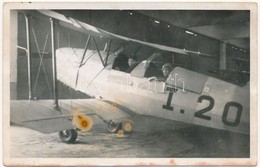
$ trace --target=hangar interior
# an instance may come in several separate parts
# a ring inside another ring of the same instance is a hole
[[[244,10],[54,10],[56,12],[89,24],[109,32],[123,36],[151,43],[163,45],[181,49],[194,51],[194,54],[185,55],[164,51],[146,46],[141,46],[135,43],[119,40],[113,40],[112,53],[123,45],[127,46],[124,52],[128,55],[135,54],[138,60],[146,59],[155,52],[160,52],[177,66],[193,71],[214,77],[241,87],[247,85],[250,79],[250,10]],[[64,153],[69,157],[102,156],[111,156],[111,150],[119,153],[119,157],[128,156],[132,146],[135,145],[132,156],[136,157],[138,152],[141,157],[160,157],[164,156],[189,157],[249,157],[250,148],[249,136],[238,134],[224,133],[217,131],[216,133],[206,128],[199,131],[195,128],[189,128],[171,133],[160,133],[146,136],[142,133],[118,140],[111,141],[111,135],[106,135],[100,127],[96,132],[87,139],[80,139],[78,143],[70,147],[57,142],[56,135],[40,137],[48,144],[48,150],[42,149],[43,153],[26,151],[33,157],[41,156],[52,157],[52,148],[59,148],[55,156],[60,156]],[[11,49],[10,62],[11,72],[10,89],[11,100],[29,101],[30,97],[29,83],[33,99],[51,99],[43,105],[51,104],[54,95],[53,72],[51,25],[50,18],[34,10],[12,10],[11,15]],[[73,30],[73,26],[65,28],[54,21],[55,27],[56,48],[68,47],[77,48],[84,48],[89,37],[86,33]],[[39,139],[39,134],[29,131],[27,136],[22,134],[25,130],[20,127],[14,127],[13,140],[17,141],[22,140],[20,146],[14,148],[20,156],[24,156],[20,148],[29,150],[24,143]],[[58,99],[73,99],[69,103],[74,99],[80,99],[89,98],[89,96],[71,88],[58,81]],[[89,47],[94,49],[98,47],[102,51],[106,46],[106,42],[103,37],[94,37],[95,41],[91,40]],[[38,100],[34,100],[35,108],[31,107],[35,114],[22,113],[29,118],[38,117],[34,115],[47,112],[37,106]],[[140,116],[136,118],[138,123],[152,123]],[[28,42],[30,45],[31,61],[29,66],[27,50]],[[107,152],[103,153],[103,148],[96,152],[97,141]],[[33,125],[44,126],[37,122]],[[29,82],[29,73],[31,73],[31,82]],[[142,129],[146,130],[145,126],[138,126]],[[152,122],[154,126],[158,128],[156,123]],[[95,154],[89,151],[93,148]],[[234,108],[233,116],[237,113]],[[52,112],[52,105],[48,105]],[[182,108],[180,114],[185,113]],[[31,141],[31,134],[35,135]],[[229,111],[227,106],[224,111]],[[170,143],[175,148],[169,147]],[[164,126],[160,126],[160,128],[164,130]],[[21,113],[19,106],[17,110]],[[14,114],[15,118],[20,117]],[[64,148],[69,149],[64,152]],[[242,138],[241,142],[238,138]]]
[[[200,53],[205,53],[211,56],[194,55],[184,56],[177,54],[173,55],[176,65],[205,74],[242,86],[249,81],[250,61],[250,11],[244,10],[141,10],[56,10],[60,13],[87,23],[107,31],[120,35],[148,42],[190,50]],[[31,52],[32,58],[31,62],[32,80],[32,84],[34,95],[41,99],[50,99],[52,96],[52,76],[51,53],[50,22],[48,18],[34,11],[27,10],[25,11],[11,11],[11,18],[12,23],[11,30],[11,38],[12,42],[11,55],[11,99],[28,99],[28,71],[27,67],[28,63],[26,53],[22,48],[26,48],[26,25],[25,14],[29,15]],[[88,36],[85,34],[71,30],[72,29],[57,26],[56,31],[56,48],[67,47],[84,48]],[[59,98],[86,98],[87,96],[79,92],[70,89],[59,82]],[[128,53],[136,52],[137,57],[147,57],[157,50],[146,47],[139,48],[134,45],[129,45]],[[105,47],[102,38],[97,39],[99,48]],[[174,53],[163,53],[171,55]],[[121,44],[119,40],[118,48]],[[93,41],[91,46],[94,46]]]

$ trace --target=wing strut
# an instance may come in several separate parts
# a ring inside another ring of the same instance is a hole
[[[83,63],[83,62],[85,58],[86,53],[88,49],[88,46],[90,42],[91,36],[89,35],[86,43],[82,58],[79,66],[77,72],[76,80],[75,87],[77,87],[79,74],[80,68],[86,63]]]
[[[109,41],[107,53],[105,63],[105,67],[107,64],[108,58],[111,46],[112,40],[111,38]]]
[[[52,60],[53,76],[53,82],[54,98],[54,105],[53,103],[54,108],[58,111],[60,111],[60,106],[59,108],[57,93],[58,95],[57,84],[57,76],[56,59],[56,54],[55,49],[56,51],[55,40],[55,25],[54,21],[56,21],[52,18],[50,18],[51,26],[51,36],[52,52]]]
[[[31,46],[30,41],[30,23],[29,16],[27,15],[25,15],[26,27],[26,32],[27,46],[26,53],[27,53],[28,69],[28,79],[29,95],[29,100],[32,100],[33,96],[32,84],[31,71],[31,51],[30,44]]]
[[[105,65],[105,64],[103,60],[99,49],[95,39],[94,38],[93,36],[92,38],[93,40],[97,50],[98,54],[103,65],[104,67]]]
[[[88,49],[89,44],[91,37],[90,35],[89,35],[86,43],[83,55],[81,60],[79,68],[80,67],[83,65],[83,60],[84,62],[85,55]]]

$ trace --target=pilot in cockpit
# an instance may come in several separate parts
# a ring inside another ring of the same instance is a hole
[[[173,68],[171,64],[169,63],[167,63],[162,66],[163,80],[166,81],[169,75]]]
[[[129,68],[125,71],[129,73],[138,65],[138,63],[136,55],[131,55],[128,60],[128,62]]]
[[[120,53],[115,59],[114,63],[112,68],[119,71],[130,73],[138,64],[137,57],[134,55],[128,56],[124,53]]]
[[[161,81],[165,82],[167,79],[173,68],[171,64],[169,63],[167,63],[163,65],[161,69],[163,76],[159,77],[158,76],[152,77],[149,78],[149,81]]]

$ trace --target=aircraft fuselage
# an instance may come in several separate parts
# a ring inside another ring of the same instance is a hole
[[[75,89],[95,97],[110,101],[123,106],[138,114],[156,117],[169,120],[190,124],[202,126],[244,134],[249,134],[249,85],[242,87],[205,75],[179,67],[174,68],[166,82],[160,81],[151,81],[142,74],[148,69],[144,68],[148,65],[146,60],[142,62],[130,73],[120,71],[112,68],[115,56],[111,54],[104,68],[99,57],[95,51],[89,50],[86,54],[85,59],[81,61],[84,49],[63,48],[56,51],[57,59],[58,79],[62,82]],[[106,53],[101,52],[103,58],[105,58]],[[82,62],[85,64],[79,64]]]

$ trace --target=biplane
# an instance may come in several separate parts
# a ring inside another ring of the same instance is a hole
[[[56,90],[54,88],[54,109],[51,108],[52,100],[33,100],[11,101],[11,118],[16,118],[12,122],[46,133],[59,132],[59,137],[63,142],[72,143],[77,139],[78,132],[86,132],[90,131],[97,117],[106,123],[108,132],[121,134],[130,132],[134,130],[135,124],[132,118],[140,116],[156,118],[160,120],[168,120],[173,128],[192,125],[193,126],[204,127],[242,134],[249,135],[250,130],[249,127],[249,83],[240,86],[206,75],[177,66],[172,69],[168,77],[164,80],[160,80],[162,66],[166,63],[173,63],[167,61],[163,54],[155,54],[149,55],[146,59],[138,61],[136,65],[131,71],[127,71],[128,65],[128,61],[127,57],[124,53],[125,45],[115,51],[111,51],[112,40],[116,39],[172,53],[176,53],[181,55],[206,56],[211,57],[208,54],[147,42],[118,35],[98,28],[73,18],[65,16],[57,12],[45,10],[37,11],[50,18],[60,25],[82,32],[89,35],[85,48],[55,48],[54,43],[52,49],[54,86],[57,79],[71,88],[89,95],[92,98],[86,99],[81,99],[59,100],[55,94]],[[35,115],[25,115],[26,119],[14,115],[14,112],[23,108],[25,110],[33,109],[38,110],[43,110],[46,114],[40,118]],[[94,50],[88,47],[90,40],[94,40],[92,36],[97,36],[108,41],[105,48],[101,51],[97,46]],[[56,32],[52,27],[52,33]],[[115,67],[118,65],[122,67]]]

